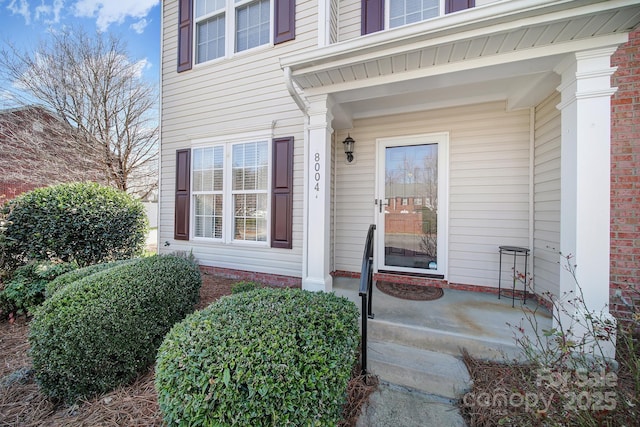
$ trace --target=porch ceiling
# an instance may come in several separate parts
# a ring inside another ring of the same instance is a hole
[[[372,116],[380,112],[406,111],[414,108],[428,108],[430,104],[442,106],[462,98],[468,101],[507,100],[510,108],[527,107],[540,96],[547,96],[559,81],[552,70],[567,53],[603,46],[615,45],[626,41],[626,34],[640,22],[640,3],[635,0],[585,1],[513,0],[497,3],[370,35],[281,58],[281,67],[290,69],[293,81],[307,95],[331,93],[342,110],[353,118]]]

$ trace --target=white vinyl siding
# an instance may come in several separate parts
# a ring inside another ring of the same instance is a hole
[[[339,2],[338,33],[337,37],[339,42],[348,40],[362,36],[361,35],[361,0],[344,0]]]
[[[561,121],[560,112],[556,107],[560,102],[560,96],[559,92],[555,92],[535,108],[534,192],[534,256],[535,276],[534,285],[536,293],[541,294],[548,292],[558,295],[559,285],[560,266],[559,262],[560,234],[560,160]]]
[[[159,251],[168,253],[181,250],[191,251],[202,265],[299,277],[302,270],[303,210],[304,188],[304,118],[284,85],[283,74],[278,57],[315,46],[317,42],[317,2],[303,1],[296,4],[296,40],[274,46],[264,46],[251,50],[250,54],[241,54],[199,65],[189,72],[176,73],[178,21],[177,2],[163,2],[162,105],[160,200]],[[210,239],[174,240],[175,166],[177,149],[189,148],[191,140],[242,132],[258,126],[271,130],[272,138],[294,136],[293,249],[279,249],[243,243],[213,244]]]
[[[529,246],[529,155],[530,149],[529,110],[506,112],[503,101],[484,104],[357,120],[349,133],[356,141],[357,163],[350,166],[337,161],[336,182],[336,223],[335,264],[337,270],[359,271],[363,247],[368,225],[374,221],[375,141],[380,138],[438,132],[449,132],[449,189],[448,268],[447,280],[453,283],[480,285],[497,287],[499,254],[497,249],[501,245]],[[346,137],[346,133],[338,132],[337,141],[341,141]]]
[[[334,43],[338,41],[338,29],[339,7],[339,0],[330,0],[330,16],[329,43]]]

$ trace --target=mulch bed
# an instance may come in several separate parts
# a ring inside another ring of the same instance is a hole
[[[0,385],[0,426],[22,426],[26,427],[45,426],[162,426],[162,421],[157,402],[157,397],[154,387],[154,374],[153,369],[142,375],[131,385],[119,388],[105,395],[71,406],[57,405],[40,392],[29,370],[31,363],[28,353],[29,346],[27,341],[28,323],[24,317],[20,317],[12,325],[5,321],[0,322],[0,379],[11,376],[12,384]],[[354,369],[354,376],[348,387],[349,399],[344,411],[345,419],[338,427],[355,426],[362,406],[377,387],[377,378],[362,378]],[[200,294],[200,302],[195,309],[201,309],[222,296],[231,294],[231,285],[239,280],[221,277],[203,273],[203,283]]]
[[[525,364],[503,363],[476,359],[464,352],[463,359],[469,371],[472,382],[472,388],[461,400],[459,407],[468,427],[519,426],[596,426],[625,427],[639,425],[640,411],[640,397],[636,388],[638,384],[637,372],[639,367],[629,366],[640,358],[640,354],[631,355],[619,339],[615,357],[620,363],[615,386],[611,388],[605,387],[556,389],[537,384],[538,379],[538,371],[535,366]],[[580,408],[581,404],[592,405],[612,404],[612,401],[601,401],[599,396],[604,392],[615,392],[613,410]]]

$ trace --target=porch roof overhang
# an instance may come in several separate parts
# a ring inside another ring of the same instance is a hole
[[[375,33],[343,42],[282,57],[279,61],[297,88],[306,96],[318,94],[331,94],[340,111],[333,128],[349,128],[352,119],[406,111],[456,105],[465,102],[480,102],[499,99],[506,100],[509,109],[525,108],[534,105],[548,95],[560,82],[554,69],[568,53],[618,45],[626,41],[628,32],[640,23],[640,3],[634,0],[592,1],[512,0],[494,3],[415,24]]]

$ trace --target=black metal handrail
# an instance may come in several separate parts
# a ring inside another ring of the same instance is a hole
[[[362,324],[361,337],[361,373],[366,376],[367,370],[367,320],[375,318],[372,312],[373,252],[373,242],[374,232],[376,228],[375,224],[371,224],[368,229],[362,261],[360,280],[359,294],[361,298],[361,320]]]

